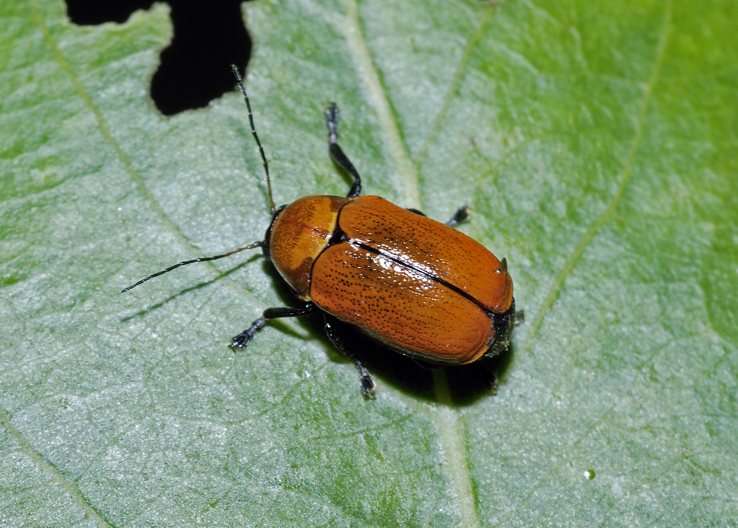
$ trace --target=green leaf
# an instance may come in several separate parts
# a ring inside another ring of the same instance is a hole
[[[332,349],[316,320],[271,322],[244,351],[234,355],[225,345],[267,307],[292,303],[278,277],[257,254],[182,268],[121,296],[120,289],[179,260],[220,253],[262,238],[269,217],[263,174],[239,93],[229,94],[205,109],[164,118],[146,97],[160,49],[172,38],[168,12],[160,3],[120,25],[74,26],[58,0],[1,1],[0,166],[0,321],[0,524],[12,526],[733,526],[737,525],[738,437],[738,112],[737,5],[729,1],[505,1],[497,5],[461,0],[418,2],[259,0],[244,6],[256,47],[247,79],[258,131],[266,149],[278,204],[311,194],[345,194],[349,183],[328,159],[322,111],[330,100],[341,106],[341,143],[364,177],[365,191],[446,220],[464,202],[475,213],[462,229],[508,261],[525,322],[514,331],[513,350],[501,361],[498,392],[484,390],[477,368],[427,372],[363,345],[379,387],[376,401],[362,398],[354,366]]]

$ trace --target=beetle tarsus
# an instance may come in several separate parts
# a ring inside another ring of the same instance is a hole
[[[353,359],[359,373],[361,388],[364,395],[368,397],[374,397],[376,390],[376,385],[371,376],[360,361],[354,357]]]
[[[354,178],[354,182],[347,196],[349,198],[354,198],[359,196],[361,191],[361,179],[359,174],[338,143],[338,123],[339,111],[335,103],[330,103],[329,108],[325,110],[326,124],[328,130],[329,152],[334,161],[350,174]]]
[[[457,211],[454,215],[446,224],[451,227],[455,227],[468,219],[470,215],[468,206],[463,204]]]
[[[331,102],[328,107],[325,111],[326,123],[328,130],[328,136],[329,144],[335,144],[338,140],[337,127],[339,112],[337,106],[335,102]]]
[[[229,346],[233,349],[237,348],[241,349],[245,347],[248,343],[254,336],[258,330],[259,330],[265,325],[266,321],[266,317],[261,317],[253,322],[251,326],[246,330],[236,336],[232,338],[232,342]]]

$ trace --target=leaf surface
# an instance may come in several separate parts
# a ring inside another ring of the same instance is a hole
[[[119,291],[139,278],[184,259],[220,253],[261,239],[270,218],[260,159],[250,136],[243,101],[235,91],[204,109],[164,118],[146,96],[159,50],[172,38],[167,9],[158,4],[122,23],[78,28],[67,20],[62,3],[53,0],[1,1],[0,36],[0,292],[0,521],[10,526],[707,526],[736,524],[738,405],[738,68],[734,2],[500,2],[261,1],[243,8],[256,45],[247,81],[258,131],[267,152],[278,204],[311,194],[346,194],[349,182],[328,159],[322,111],[333,100],[341,106],[341,143],[364,177],[365,191],[444,220],[466,202],[474,214],[461,228],[508,262],[525,320],[513,333],[513,348],[500,364],[498,392],[486,391],[479,369],[428,372],[361,343],[378,384],[377,400],[362,399],[355,370],[320,333],[320,320],[271,322],[244,351],[234,355],[225,345],[267,307],[293,302],[278,277],[257,253],[183,268],[123,295]]]

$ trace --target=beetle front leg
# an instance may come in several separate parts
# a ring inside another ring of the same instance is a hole
[[[328,129],[329,153],[336,163],[337,163],[353,177],[355,181],[347,195],[348,199],[358,197],[361,191],[361,179],[359,174],[338,143],[338,132],[337,134],[339,112],[335,103],[330,103],[329,108],[325,110],[326,124]]]
[[[265,325],[267,320],[286,317],[297,317],[307,315],[317,310],[312,302],[311,302],[306,304],[301,308],[292,308],[288,307],[274,308],[270,308],[264,311],[261,317],[252,323],[250,327],[236,336],[232,338],[232,342],[229,346],[233,349],[238,348],[244,348],[249,341],[253,338],[257,331],[261,329]]]
[[[327,335],[331,341],[343,354],[354,362],[359,374],[362,392],[367,396],[371,397],[375,394],[376,386],[370,375],[359,359],[355,355],[346,345],[341,337],[338,329],[339,323],[334,319],[325,314],[324,319],[325,323],[324,327]]]

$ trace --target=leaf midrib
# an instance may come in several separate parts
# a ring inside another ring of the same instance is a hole
[[[473,48],[479,40],[491,13],[492,5],[487,6],[485,15],[468,41],[458,65],[442,106],[432,125],[431,134],[423,146],[417,159],[413,162],[406,143],[402,139],[399,123],[393,111],[387,88],[381,83],[379,73],[365,39],[356,0],[345,0],[347,21],[345,33],[348,46],[367,87],[372,105],[377,113],[383,131],[398,169],[403,187],[404,206],[422,209],[418,170],[428,146],[439,130],[454,97],[464,69]],[[474,497],[471,476],[469,470],[464,428],[451,397],[445,372],[440,369],[434,371],[433,380],[436,404],[423,406],[425,412],[434,422],[438,433],[444,458],[444,464],[455,491],[462,526],[473,527],[480,525]]]

